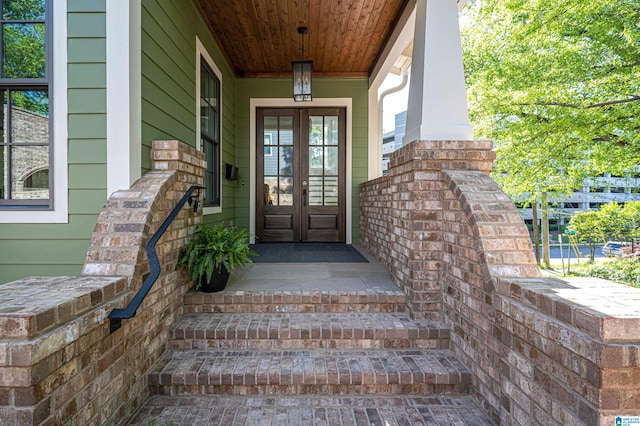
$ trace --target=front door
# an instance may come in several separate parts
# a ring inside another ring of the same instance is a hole
[[[341,108],[308,108],[304,109],[257,109],[257,174],[256,230],[257,242],[283,241],[288,242],[306,241],[325,242],[345,242],[346,142],[345,109]]]

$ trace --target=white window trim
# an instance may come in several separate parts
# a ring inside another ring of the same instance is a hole
[[[39,211],[26,209],[16,210],[0,210],[0,223],[68,223],[68,167],[67,163],[68,153],[67,102],[67,17],[66,2],[55,2],[51,0],[53,9],[53,34],[51,47],[53,58],[52,70],[53,78],[50,82],[49,90],[53,120],[52,125],[52,134],[50,140],[50,146],[53,156],[52,164],[53,170],[53,198],[51,199],[53,210]]]
[[[222,134],[222,102],[223,86],[222,73],[198,37],[196,35],[196,91],[195,95],[196,101],[196,127],[195,125],[197,149],[202,149],[199,145],[201,140],[200,115],[200,91],[201,87],[200,80],[200,69],[201,57],[204,58],[207,64],[219,80],[220,84],[220,132],[219,136],[220,142],[220,151],[219,160],[220,162],[218,170],[222,173],[222,155],[223,151],[222,146],[223,141]],[[219,175],[220,189],[220,205],[212,207],[205,207],[203,211],[203,215],[214,214],[222,213],[223,192],[222,177]]]
[[[142,160],[141,133],[141,5],[139,1],[106,1],[106,30],[107,40],[106,45],[107,67],[106,73],[107,89],[107,197],[119,190],[128,189],[134,181],[141,177]]]
[[[249,180],[250,190],[250,243],[255,244],[256,202],[256,108],[281,107],[299,108],[330,107],[342,107],[346,108],[346,202],[345,211],[346,216],[345,220],[346,224],[346,244],[352,244],[352,178],[353,155],[352,150],[352,118],[353,110],[351,98],[315,98],[310,102],[306,102],[302,105],[290,98],[250,98],[250,176]]]

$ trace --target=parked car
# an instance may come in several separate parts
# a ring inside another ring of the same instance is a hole
[[[602,249],[602,252],[605,257],[622,257],[623,253],[623,244],[618,242],[606,242]]]

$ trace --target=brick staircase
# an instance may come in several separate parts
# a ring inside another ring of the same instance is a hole
[[[330,425],[492,425],[468,394],[472,374],[449,350],[449,330],[444,324],[434,321],[414,321],[405,315],[405,297],[400,291],[364,291],[280,292],[189,293],[185,298],[185,314],[175,325],[171,333],[168,350],[149,376],[150,398],[130,424],[143,425],[154,419],[158,424],[283,425],[325,424]]]

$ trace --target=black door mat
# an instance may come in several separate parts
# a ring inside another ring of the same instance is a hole
[[[251,249],[260,255],[258,256],[252,256],[253,263],[284,263],[288,262],[303,263],[317,263],[328,262],[353,263],[368,262],[366,258],[361,254],[351,245],[340,243],[265,243],[251,245]]]

